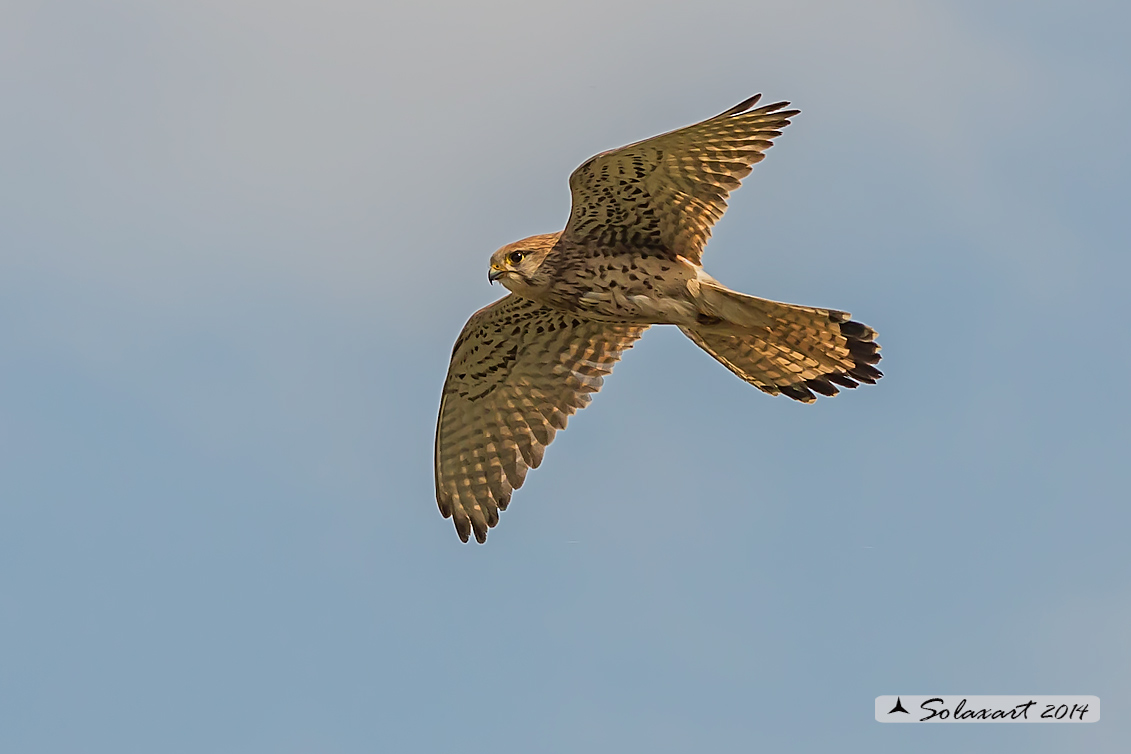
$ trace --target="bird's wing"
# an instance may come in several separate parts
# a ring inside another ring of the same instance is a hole
[[[727,197],[750,172],[798,110],[783,110],[790,103],[780,102],[752,109],[762,95],[757,95],[711,119],[592,157],[575,170],[569,180],[572,197],[571,214],[563,234],[562,243],[576,248],[626,247],[651,256],[683,257],[698,264],[713,225],[725,213]]]
[[[587,321],[511,294],[477,312],[468,321],[455,344],[440,406],[435,445],[435,475],[438,506],[444,517],[452,517],[461,540],[467,541],[472,531],[482,544],[489,528],[498,523],[498,511],[506,508],[513,491],[521,486],[528,469],[539,466],[546,446],[552,441],[557,430],[565,429],[568,416],[586,406],[624,350],[631,347],[647,327]]]

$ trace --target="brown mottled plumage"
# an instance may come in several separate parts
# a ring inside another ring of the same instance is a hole
[[[805,402],[881,378],[876,332],[840,311],[790,305],[737,293],[716,282],[701,268],[701,257],[714,223],[724,214],[727,199],[797,112],[781,102],[754,109],[760,94],[713,118],[591,158],[571,174],[572,211],[563,232],[534,236],[502,247],[491,256],[489,280],[500,280],[512,293],[472,315],[455,344],[441,403],[435,446],[436,492],[441,514],[453,518],[460,539],[483,542],[529,469],[537,467],[557,430],[564,429],[569,416],[587,404],[617,360],[652,324],[673,324],[735,374],[765,392]]]

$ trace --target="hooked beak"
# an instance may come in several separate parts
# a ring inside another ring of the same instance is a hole
[[[495,282],[499,280],[505,274],[505,270],[494,266],[492,266],[489,270],[488,276],[489,282],[493,284]]]

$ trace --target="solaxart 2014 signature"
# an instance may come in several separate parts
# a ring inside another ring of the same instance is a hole
[[[1038,710],[1033,710],[1034,717],[1042,705],[1045,709],[1040,714],[1040,719],[1071,720],[1084,721],[1089,707],[1089,703],[1059,704],[1048,704],[1040,705],[1032,699],[1008,709],[995,709],[986,707],[976,708],[967,708],[967,698],[961,699],[952,711],[946,706],[943,697],[933,697],[921,703],[919,708],[928,712],[927,716],[920,718],[919,722],[925,722],[937,717],[942,720],[950,718],[957,720],[1028,720],[1031,709],[1036,706]]]

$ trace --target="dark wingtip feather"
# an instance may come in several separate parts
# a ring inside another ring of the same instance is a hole
[[[846,338],[863,341],[870,341],[874,340],[876,333],[873,329],[857,321],[846,321],[835,319],[831,316],[829,318],[835,322],[840,322],[840,331]]]
[[[748,110],[761,99],[762,95],[763,94],[759,93],[750,97],[733,107],[722,113],[717,117],[726,117],[742,113]]]
[[[787,101],[783,101],[764,106],[750,112],[755,113],[761,116],[766,115],[771,115],[780,121],[780,127],[784,127],[790,123],[790,118],[800,114],[801,110],[797,109],[783,110],[782,108],[787,107],[790,103]]]
[[[848,374],[853,378],[861,382],[870,384],[874,384],[884,375],[880,371],[866,364],[858,364],[852,369],[848,370]]]
[[[858,387],[859,383],[855,381],[843,373],[831,373],[823,377],[826,379],[843,387],[853,389]]]
[[[792,384],[794,385],[780,386],[781,393],[792,399],[805,403],[810,403],[816,401],[816,396],[803,384]]]
[[[827,376],[823,377],[810,379],[805,381],[805,385],[812,390],[829,397],[837,395],[839,391],[829,380]]]
[[[879,353],[879,346],[871,341],[852,341],[850,340],[847,345],[849,353],[855,363],[862,363],[871,365],[879,362],[883,358]]]

